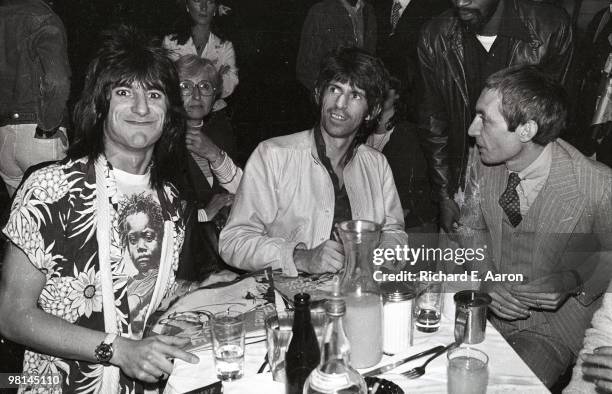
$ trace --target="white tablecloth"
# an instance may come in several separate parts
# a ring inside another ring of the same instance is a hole
[[[488,393],[520,392],[526,394],[550,393],[547,389],[504,339],[488,322],[485,342],[473,346],[485,352],[489,357],[489,372]],[[284,385],[274,382],[269,372],[256,374],[265,357],[266,350],[264,341],[246,346],[244,378],[234,382],[224,383],[224,393],[235,394],[259,393],[284,394]],[[446,353],[433,361],[427,366],[425,375],[418,379],[410,380],[404,377],[400,373],[422,364],[427,358],[415,360],[381,376],[398,384],[407,393],[447,393]],[[174,369],[166,388],[166,394],[183,393],[216,381],[212,354],[210,350],[196,353],[200,359],[200,363],[196,365],[188,364],[180,360],[175,361]],[[379,366],[438,345],[446,345],[454,341],[453,324],[450,318],[454,312],[446,310],[443,315],[441,328],[436,333],[422,333],[415,330],[414,345],[404,353],[391,356],[384,356]],[[371,369],[359,370],[365,372]]]

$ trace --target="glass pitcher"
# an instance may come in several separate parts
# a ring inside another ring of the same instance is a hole
[[[379,224],[365,220],[351,220],[339,223],[338,232],[343,244],[345,256],[345,266],[340,285],[340,291],[346,302],[345,328],[351,347],[351,365],[356,368],[366,368],[377,364],[382,359],[382,339],[383,307],[381,294],[378,285],[373,278],[373,251],[380,243],[381,228]]]

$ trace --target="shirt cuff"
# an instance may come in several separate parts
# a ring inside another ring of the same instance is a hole
[[[208,220],[208,218],[205,209],[198,209],[198,222],[207,222]]]
[[[221,150],[220,149],[220,154],[223,158],[223,159],[221,163],[218,167],[214,167],[211,161],[211,170],[218,171],[223,170],[229,165],[227,164],[228,160],[227,159],[228,157],[225,151]]]
[[[235,165],[226,153],[222,150],[223,159],[221,163],[218,167],[213,167],[211,164],[211,169],[215,175],[216,175],[220,182],[222,184],[231,182],[237,170]]]
[[[298,277],[298,271],[293,258],[294,251],[297,246],[304,243],[298,242],[286,242],[280,246],[280,260],[276,266],[272,268],[276,269],[280,268],[285,276],[292,277]]]

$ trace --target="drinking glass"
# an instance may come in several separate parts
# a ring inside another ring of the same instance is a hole
[[[290,343],[292,335],[293,317],[293,311],[287,311],[279,312],[273,311],[266,311],[265,319],[266,337],[266,341],[268,356],[268,360],[274,381],[286,383],[285,364],[285,354]],[[325,312],[315,310],[311,310],[311,321],[320,346],[324,333],[327,318]]]
[[[447,356],[448,360],[448,384],[447,388],[449,394],[485,394],[487,390],[488,378],[488,357],[483,351],[468,347],[459,347],[449,351]]]
[[[442,282],[420,282],[414,310],[415,314],[415,325],[417,330],[429,333],[436,332],[440,326],[442,307]]]
[[[212,324],[213,351],[217,378],[224,381],[229,381],[239,379],[242,377],[244,369],[244,361],[245,339],[244,318],[243,314],[235,311],[226,310],[213,315]]]

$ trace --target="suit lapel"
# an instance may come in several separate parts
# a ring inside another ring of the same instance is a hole
[[[538,218],[538,226],[536,234],[538,238],[536,245],[539,251],[542,243],[550,242],[550,233],[568,237],[573,231],[585,208],[584,199],[580,193],[572,159],[559,143],[553,142],[552,162],[550,172],[545,186],[542,191],[543,203]]]
[[[398,22],[396,29],[401,31],[404,29],[403,25],[407,25],[410,23],[410,19],[416,15],[420,15],[419,11],[418,5],[419,1],[417,0],[412,0],[407,6],[402,13]],[[391,2],[391,8],[393,3]],[[389,16],[390,19],[390,13]]]
[[[384,24],[384,28],[382,25],[381,28],[382,28],[390,31],[391,23],[390,25],[390,20],[391,12],[394,1],[395,0],[378,0],[382,3],[379,6],[376,10],[377,12],[381,12],[381,17],[385,23]],[[403,13],[402,16],[403,18]]]
[[[507,171],[505,165],[487,166],[481,164],[481,207],[485,219],[490,233],[493,251],[494,262],[498,265],[501,259],[502,229],[503,211],[499,205],[498,201],[505,188],[507,181]]]

